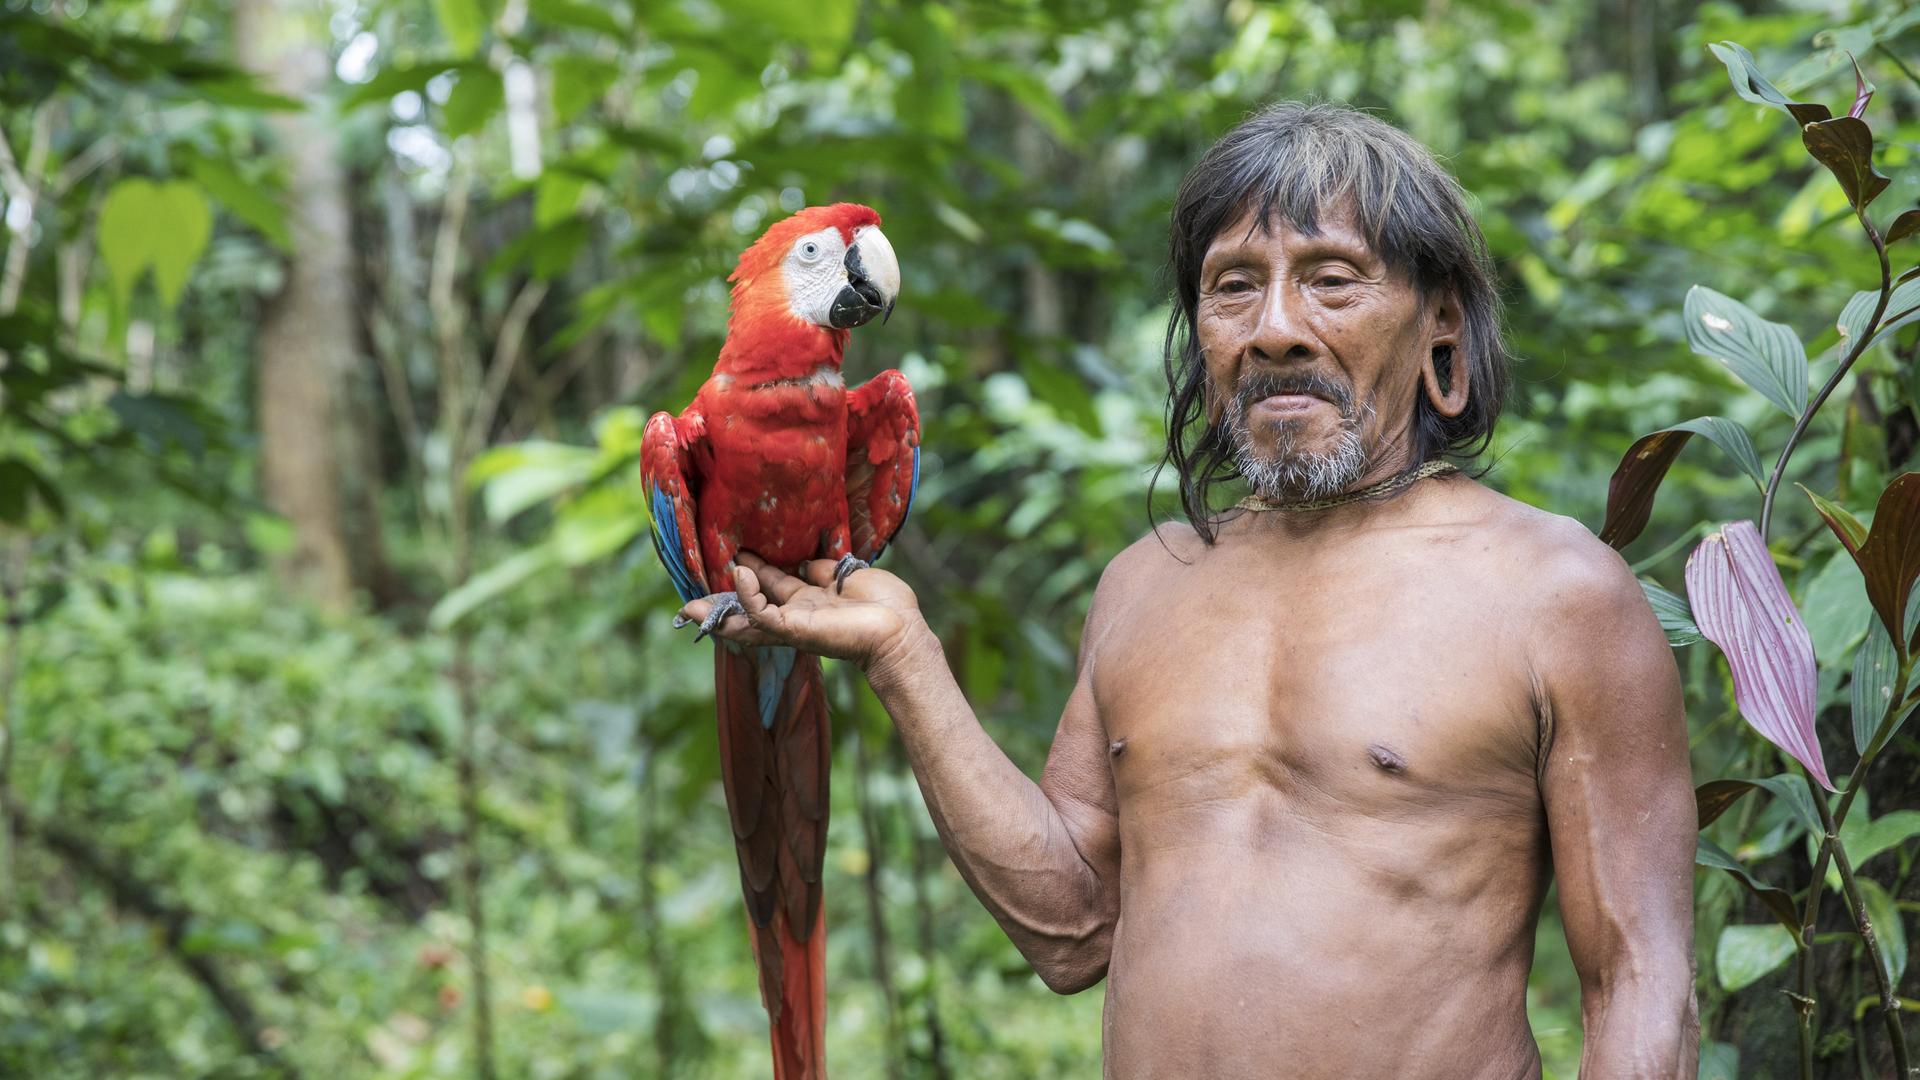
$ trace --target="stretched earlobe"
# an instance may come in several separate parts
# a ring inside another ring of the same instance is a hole
[[[1452,344],[1441,344],[1435,346],[1422,368],[1422,380],[1429,400],[1437,412],[1448,418],[1458,417],[1466,410],[1470,391],[1470,373],[1467,365],[1458,361],[1458,350]],[[1439,369],[1444,365],[1447,370],[1447,385],[1443,388]]]

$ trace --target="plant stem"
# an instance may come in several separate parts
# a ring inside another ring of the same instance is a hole
[[[1892,1046],[1897,1076],[1904,1079],[1911,1075],[1908,1050],[1896,1000],[1896,987],[1890,985],[1885,955],[1860,893],[1850,860],[1838,835],[1838,826],[1823,797],[1816,795],[1815,803],[1827,831],[1825,841],[1832,853],[1832,859],[1841,877],[1843,897],[1863,943],[1880,992],[1884,1020]],[[1811,885],[1815,889],[1823,889],[1824,873]]]
[[[1817,1034],[1817,1007],[1813,994],[1813,942],[1827,866],[1836,853],[1846,866],[1839,831],[1872,763],[1888,740],[1905,704],[1903,698],[1915,663],[1903,640],[1898,643],[1902,655],[1892,693],[1876,731],[1849,776],[1837,807],[1827,808],[1826,793],[1808,773],[1807,782],[1825,832],[1819,844],[1803,916],[1799,954],[1797,1006],[1800,1011],[1800,1056],[1802,1077],[1811,1080],[1813,1043]],[[1877,972],[1884,977],[1884,962],[1878,942],[1866,923],[1856,884],[1845,898]],[[1887,1009],[1889,1032],[1894,1042],[1896,1061],[1901,1062],[1901,1080],[1908,1078],[1906,1043],[1896,1008]],[[1843,884],[1851,874],[1850,864],[1843,874]],[[1893,995],[1883,990],[1882,1003]]]
[[[1870,318],[1833,374],[1798,419],[1777,459],[1764,491],[1762,511],[1758,527],[1763,543],[1767,536],[1778,489],[1791,456],[1803,437],[1811,421],[1874,338],[1890,299],[1892,288],[1891,269],[1885,242],[1861,209],[1855,213],[1877,252],[1881,270],[1881,284],[1879,298]]]

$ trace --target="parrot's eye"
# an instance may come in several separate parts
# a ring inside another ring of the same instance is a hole
[[[811,262],[819,258],[821,251],[819,243],[808,241],[799,246],[800,255],[803,261]]]

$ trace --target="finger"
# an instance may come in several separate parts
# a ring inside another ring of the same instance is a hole
[[[735,590],[751,621],[758,621],[761,615],[769,610],[768,598],[764,593],[759,579],[754,570],[744,565],[735,567],[734,576]]]
[[[788,574],[769,564],[764,564],[754,570],[766,595],[774,604],[783,605],[789,602],[800,592],[808,586],[808,582],[801,577]]]
[[[703,621],[711,607],[711,603],[703,598],[689,602],[680,609],[675,618],[675,628],[677,629],[690,623],[697,624]]]
[[[834,583],[834,573],[837,561],[829,559],[810,560],[800,568],[806,580],[815,586],[823,588]]]

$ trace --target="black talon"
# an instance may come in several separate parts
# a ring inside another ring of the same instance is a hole
[[[711,605],[709,613],[699,624],[700,628],[694,640],[697,642],[710,634],[731,614],[744,614],[744,609],[735,591],[727,591],[708,595],[707,599]],[[675,629],[691,624],[692,620],[676,614],[673,624]]]
[[[844,581],[852,572],[870,567],[869,563],[849,554],[841,557],[835,566],[834,577],[836,593],[840,594],[844,592]]]

